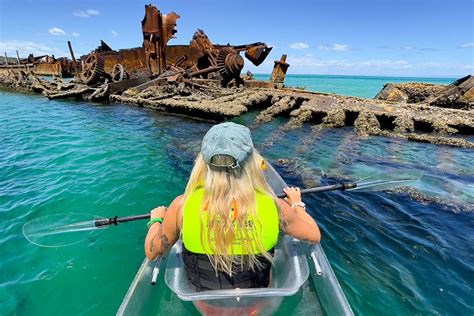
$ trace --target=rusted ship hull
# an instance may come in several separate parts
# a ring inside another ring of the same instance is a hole
[[[75,75],[74,69],[72,67],[61,65],[60,63],[56,63],[50,64],[45,63],[43,64],[31,64],[11,65],[0,65],[0,73],[5,74],[11,71],[18,72],[22,70],[27,72],[32,71],[37,75],[46,76],[55,76],[65,78],[69,78]]]

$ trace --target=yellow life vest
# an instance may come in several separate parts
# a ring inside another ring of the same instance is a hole
[[[208,231],[207,226],[207,210],[203,210],[202,204],[204,192],[204,188],[200,187],[193,192],[186,200],[184,204],[183,211],[182,240],[185,247],[188,251],[199,254],[213,254],[209,244],[207,235]],[[249,236],[260,239],[265,250],[267,251],[273,248],[276,244],[278,240],[279,228],[279,223],[278,210],[272,197],[268,194],[256,191],[256,216],[258,220],[249,215],[248,222]],[[240,255],[249,254],[242,248],[239,230],[234,235],[238,237],[232,242],[232,249],[229,249],[229,254]],[[253,249],[252,253],[256,254],[260,253],[256,245],[256,241],[252,241]],[[204,245],[201,240],[201,227],[205,229],[203,237]],[[219,238],[211,235],[211,243],[213,238]],[[240,230],[236,225],[235,229]]]

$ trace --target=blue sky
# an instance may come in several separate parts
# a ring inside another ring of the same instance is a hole
[[[391,76],[458,77],[474,72],[474,0],[367,0],[351,1],[333,0],[255,1],[245,0],[223,1],[162,0],[153,2],[163,13],[175,12],[179,14],[177,39],[170,40],[169,44],[188,44],[197,28],[203,29],[214,44],[240,44],[262,41],[274,47],[266,62],[257,68],[246,61],[246,68],[255,73],[270,73],[273,66],[273,60],[279,59],[282,53],[288,54],[289,73],[302,74],[380,75]],[[6,52],[13,57],[17,48],[22,57],[31,52],[36,55],[48,53],[68,57],[67,40],[71,40],[77,56],[86,54],[95,48],[101,39],[115,49],[141,46],[141,27],[140,22],[144,15],[144,5],[148,2],[134,1],[50,1],[0,0],[0,53]]]

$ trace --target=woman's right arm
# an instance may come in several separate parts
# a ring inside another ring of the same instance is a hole
[[[291,207],[291,204],[301,202],[301,194],[299,188],[285,188],[284,191],[287,195],[287,200],[279,199],[279,203],[280,213],[282,217],[283,229],[285,233],[298,239],[311,243],[319,243],[321,238],[319,227],[313,218],[306,212],[305,208],[299,206]]]
[[[161,207],[157,208],[152,211],[151,218],[160,217],[164,220],[161,225],[159,222],[155,223],[150,226],[145,240],[145,254],[149,260],[153,260],[159,256],[161,256],[178,240],[180,232],[180,225],[179,223],[180,219],[178,214],[182,203],[183,196],[177,196],[170,205],[167,211],[165,207]]]

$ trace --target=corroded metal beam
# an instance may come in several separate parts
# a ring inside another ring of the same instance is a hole
[[[151,73],[154,74],[160,74],[166,69],[166,52],[165,48],[169,40],[175,36],[176,30],[176,21],[181,17],[173,12],[166,14],[162,14],[155,6],[151,5],[145,5],[145,15],[142,21],[143,42],[143,46],[145,50],[145,54],[146,62]]]
[[[283,54],[280,60],[278,60],[274,61],[274,69],[273,69],[270,81],[274,83],[283,83],[285,79],[287,70],[290,65],[286,63],[287,54]]]

